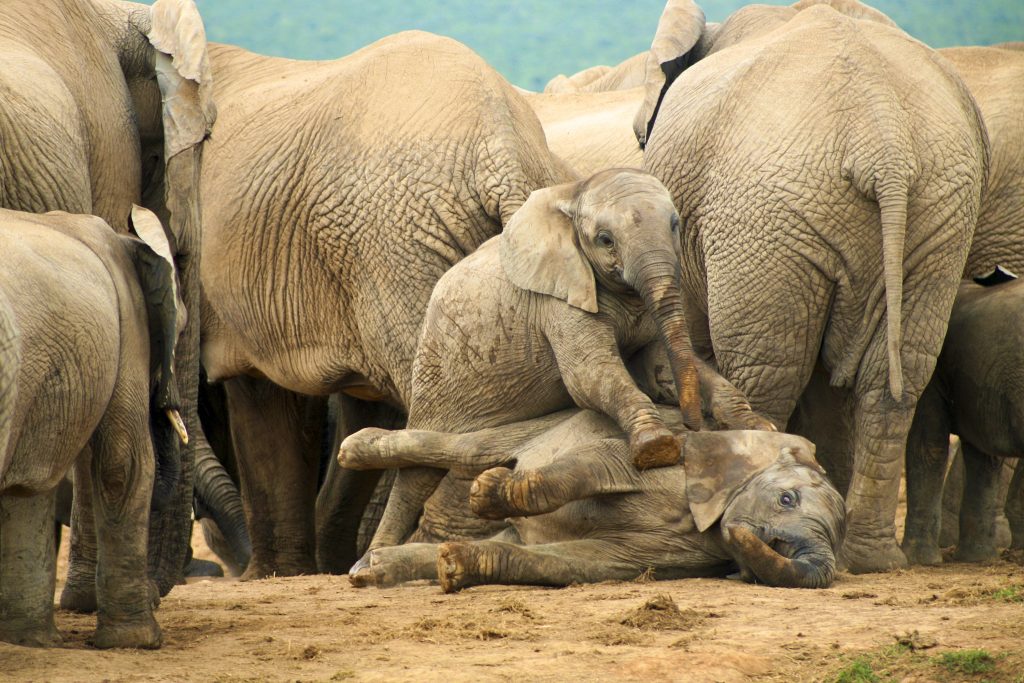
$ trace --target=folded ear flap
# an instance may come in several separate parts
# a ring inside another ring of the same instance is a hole
[[[793,458],[801,464],[809,464],[821,471],[813,457],[814,445],[801,437],[784,433],[744,430],[731,431],[686,433],[682,453],[682,458],[686,476],[686,493],[689,506],[698,530],[704,532],[718,521],[735,492],[759,472],[772,465],[782,456]]]
[[[696,60],[693,53],[705,27],[705,17],[703,11],[691,0],[669,0],[661,16],[647,61],[644,100],[634,120],[634,131],[641,147],[645,146],[651,132],[658,110],[666,92],[677,77]]]
[[[578,308],[593,313],[598,311],[595,276],[589,263],[580,250],[575,237],[572,214],[573,202],[579,183],[575,182],[535,190],[513,216],[502,231],[500,253],[502,267],[512,283],[520,288],[556,297]]]
[[[155,400],[157,407],[167,410],[177,410],[181,403],[174,374],[175,347],[179,336],[187,321],[187,315],[177,287],[173,248],[159,219],[149,210],[134,204],[130,218],[131,227],[142,242],[136,244],[133,257],[139,282],[146,302],[150,333],[151,361],[153,365],[159,364],[159,375]]]

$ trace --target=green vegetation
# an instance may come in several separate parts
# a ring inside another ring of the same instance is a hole
[[[835,683],[876,683],[880,680],[874,671],[871,665],[866,658],[858,658],[839,672],[835,679]]]
[[[569,74],[596,64],[613,64],[648,48],[665,0],[515,0],[379,0],[372,2],[305,0],[197,0],[211,40],[236,44],[260,53],[306,59],[325,59],[343,56],[384,36],[406,29],[420,29],[454,37],[477,51],[512,82],[526,88],[539,89],[557,73]],[[925,0],[878,0],[872,3],[914,36],[935,47],[1024,40],[1024,3],[1019,0],[945,0],[939,4]],[[700,3],[710,21],[720,21],[747,2],[740,0],[705,0]],[[774,0],[764,0],[776,4],[790,4]]]
[[[995,667],[995,658],[984,650],[965,650],[942,653],[939,658],[939,663],[949,671],[954,673],[975,674],[991,672]]]
[[[1024,602],[1024,586],[1018,585],[1012,585],[994,591],[992,595],[993,599],[997,601],[1015,603]]]

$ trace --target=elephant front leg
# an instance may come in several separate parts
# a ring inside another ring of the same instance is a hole
[[[91,474],[92,452],[87,445],[75,462],[69,561],[66,581],[61,593],[59,605],[61,609],[84,613],[91,613],[97,610],[96,586],[97,544],[92,499],[92,478]]]
[[[322,423],[311,403],[317,399],[299,396],[264,380],[238,376],[225,383],[232,438],[235,447],[242,496],[252,544],[252,556],[241,580],[316,573],[314,552],[315,536],[314,506],[316,498]]]
[[[1003,467],[1002,459],[987,455],[968,442],[961,440],[964,459],[964,483],[960,514],[959,541],[954,557],[959,561],[978,562],[994,559],[997,555],[995,538],[996,534],[996,519],[999,509],[1000,478]]]
[[[480,474],[474,482],[470,492],[470,507],[475,514],[488,519],[537,515],[553,511],[572,501],[598,495],[631,492],[639,489],[638,475],[634,467],[630,466],[625,443],[618,439],[603,439],[583,446],[540,468],[512,470],[504,467],[493,468]]]
[[[929,385],[918,402],[907,442],[906,457],[907,513],[902,549],[911,564],[935,565],[942,562],[939,540],[942,518],[943,482],[947,468],[949,447],[949,422],[945,403],[935,385]]]
[[[854,415],[854,442],[855,456],[854,471],[847,497],[848,529],[842,555],[846,568],[853,573],[864,573],[886,571],[907,566],[907,561],[895,538],[895,520],[900,478],[906,441],[913,415],[913,402],[905,398],[899,403],[893,400],[886,389],[877,389],[858,395]]]
[[[451,593],[471,586],[488,584],[566,586],[576,583],[591,583],[609,580],[627,580],[637,577],[644,569],[632,564],[616,560],[616,551],[621,554],[622,548],[604,541],[594,540],[577,540],[531,546],[524,546],[496,541],[456,542],[441,544],[438,551],[437,574],[444,592]]]
[[[1011,531],[1011,549],[1024,549],[1024,458],[1019,458],[1016,464],[1010,484],[1004,509]]]
[[[0,495],[0,641],[29,646],[48,647],[59,645],[62,639],[55,626],[53,614],[53,594],[55,589],[56,565],[53,528],[55,499],[53,490],[45,493],[27,497]]]
[[[96,576],[97,630],[91,642],[97,648],[120,647],[154,649],[161,646],[161,631],[153,615],[154,604],[158,599],[158,591],[147,575],[147,538],[155,465],[147,410],[141,408],[138,393],[145,395],[146,389],[137,387],[137,394],[118,385],[113,398],[90,443],[92,452],[92,504],[97,536],[97,572]]]

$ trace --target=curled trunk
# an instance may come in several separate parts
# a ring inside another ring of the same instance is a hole
[[[835,570],[835,557],[830,547],[823,542],[821,548],[797,558],[788,558],[780,554],[745,526],[725,526],[725,535],[728,545],[741,565],[766,584],[781,587],[822,588],[829,586],[834,578]]]
[[[674,252],[651,251],[646,252],[633,280],[633,288],[640,293],[658,328],[661,339],[666,347],[677,391],[684,422],[689,429],[696,431],[701,429],[703,423],[699,382],[683,305],[678,272],[678,262]]]
[[[252,556],[252,545],[249,537],[240,494],[234,483],[211,449],[205,449],[197,454],[195,483],[196,487],[196,496],[208,517],[216,524],[226,543],[230,558],[223,558],[245,570]]]

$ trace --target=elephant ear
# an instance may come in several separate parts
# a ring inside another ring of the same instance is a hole
[[[633,129],[641,147],[645,147],[664,96],[676,78],[695,61],[695,48],[700,40],[705,27],[705,17],[703,11],[691,0],[669,0],[661,16],[646,64],[645,91],[643,103],[634,120]]]
[[[187,321],[187,315],[178,290],[172,245],[162,224],[154,213],[138,205],[133,205],[130,220],[132,229],[142,242],[136,242],[133,255],[136,271],[146,304],[149,323],[151,362],[154,366],[158,366],[155,399],[156,406],[164,410],[178,410],[181,404],[174,375],[175,345]]]
[[[781,456],[792,457],[795,462],[812,467],[818,472],[824,473],[814,458],[814,445],[801,437],[784,433],[744,430],[713,432],[692,432],[686,434],[682,452],[683,465],[686,473],[686,493],[689,506],[698,530],[704,532],[717,522],[735,492],[759,472],[774,464]]]
[[[580,185],[578,181],[533,191],[504,228],[501,238],[500,253],[502,267],[511,282],[519,288],[555,297],[590,313],[598,312],[595,276],[591,267],[576,242],[573,221],[573,202]]]

